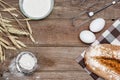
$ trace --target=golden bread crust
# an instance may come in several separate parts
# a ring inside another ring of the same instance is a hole
[[[88,49],[85,54],[85,62],[86,66],[89,70],[93,72],[99,76],[105,79],[106,80],[120,80],[120,46],[117,46],[109,44],[98,44],[100,45],[93,46]]]

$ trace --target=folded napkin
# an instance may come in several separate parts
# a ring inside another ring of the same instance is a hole
[[[108,44],[120,45],[120,20],[119,18],[116,22],[115,20],[115,24],[114,22],[113,25],[106,30],[93,44],[91,46],[99,44],[107,43]],[[94,80],[105,80],[95,74],[91,72],[87,69],[85,64],[84,61],[84,55],[85,51],[76,59],[77,61],[87,72]]]

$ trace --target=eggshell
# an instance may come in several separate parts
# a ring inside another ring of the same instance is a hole
[[[87,43],[93,43],[96,39],[96,37],[91,31],[85,30],[81,32],[79,36],[82,42]]]
[[[92,32],[98,32],[102,30],[104,28],[105,24],[105,20],[102,18],[98,18],[94,20],[93,20],[90,25],[89,27]]]

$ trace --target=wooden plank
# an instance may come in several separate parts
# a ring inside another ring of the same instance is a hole
[[[38,66],[37,70],[34,75],[33,75],[29,77],[22,77],[22,80],[40,80],[40,79],[45,80],[93,80],[80,66],[75,60],[80,54],[82,51],[86,49],[88,45],[87,45],[83,43],[79,40],[79,33],[82,31],[87,29],[88,31],[89,23],[86,24],[82,27],[76,30],[76,29],[72,24],[72,18],[80,13],[89,5],[95,1],[93,0],[87,0],[87,3],[86,1],[82,7],[80,4],[80,0],[55,0],[55,5],[53,11],[50,16],[43,20],[35,21],[30,21],[33,31],[33,35],[36,40],[37,43],[36,44],[32,44],[30,40],[25,38],[25,37],[20,39],[28,45],[28,49],[24,49],[16,51],[6,50],[6,62],[4,63],[1,71],[8,71],[8,65],[9,65],[11,60],[21,51],[30,51],[34,53],[37,56],[38,60]],[[114,6],[113,6],[101,12],[92,18],[96,18],[101,17],[105,19],[107,23],[105,28],[100,33],[96,33],[96,35],[97,37],[101,35],[101,33],[105,31],[113,22],[112,19],[115,19],[119,17],[119,9],[120,9],[118,5]],[[103,5],[112,0],[100,0],[100,1],[99,5],[95,6],[91,10],[99,9]],[[18,0],[11,0],[13,1],[4,0],[17,8],[19,8],[18,5]],[[78,25],[84,21],[85,18],[86,20],[86,16],[82,16],[84,17],[81,17],[75,22],[77,26]],[[21,80],[21,78],[17,78],[11,75],[10,76],[10,80],[15,80],[13,79]],[[10,18],[12,17],[3,12],[2,15]],[[18,26],[15,22],[12,23],[16,25],[14,26]]]
[[[96,0],[89,0],[81,6],[80,5],[80,0],[62,0],[58,1],[60,0],[55,0],[55,4],[52,14],[48,17],[46,18],[53,18],[51,19],[55,18],[59,19],[58,18],[62,19],[60,18],[67,19],[65,18],[70,19],[74,17],[80,13],[84,10],[86,10],[84,9],[95,1]],[[110,7],[110,9],[108,8],[105,10],[96,15],[96,17],[102,17],[106,19],[109,19],[119,17],[119,13],[118,15],[119,10],[119,6],[113,7],[114,6]],[[103,7],[105,3],[111,2],[111,0],[106,0],[106,1],[104,0],[100,0],[98,5],[95,6],[91,9],[94,10],[98,9],[102,7]],[[18,4],[18,0],[14,0],[10,1],[6,0],[5,1],[17,8],[19,8]],[[109,15],[112,14],[112,16],[116,16],[115,17],[111,17],[107,16]],[[2,14],[8,17],[9,16],[5,13]],[[87,17],[84,16],[80,18],[84,19]],[[113,14],[116,12],[117,12],[117,14]],[[103,15],[106,14],[108,15]],[[109,13],[110,11],[110,14]]]
[[[24,36],[22,39],[22,41],[29,45],[30,47],[30,45],[33,46],[33,45],[36,46],[86,46],[86,44],[82,43],[79,38],[79,33],[84,30],[90,30],[88,29],[89,25],[88,27],[89,24],[88,23],[81,27],[77,29],[77,28],[73,26],[71,20],[65,19],[45,19],[47,20],[39,21],[31,21],[30,23],[33,30],[33,35],[37,43],[35,45],[31,43],[33,42],[30,41],[30,39],[26,39]],[[95,34],[97,37],[101,35],[113,22],[114,21],[109,20],[111,21],[106,21],[106,25],[104,29],[105,30],[100,31],[102,32],[96,33]],[[80,25],[78,23],[82,23],[84,21],[80,20],[76,22],[79,22],[77,23],[76,23],[76,25]],[[16,25],[17,27],[17,24]]]
[[[88,23],[83,26],[82,26],[79,28],[78,29],[74,26],[72,24],[71,20],[65,19],[45,19],[47,20],[39,21],[31,21],[30,23],[33,30],[33,37],[35,38],[36,42],[36,44],[33,44],[30,40],[29,38],[23,37],[21,39],[24,43],[30,46],[87,46],[87,45],[81,42],[79,38],[79,33],[84,30],[89,30],[89,25]],[[110,20],[108,20],[106,21],[106,25],[104,29],[105,30],[100,31],[102,32],[96,33],[94,34],[98,37],[114,22]],[[84,21],[82,20],[76,20],[78,21],[74,23],[77,25],[80,25],[77,23],[81,23]],[[18,27],[17,23],[15,22],[13,22],[14,25]],[[24,25],[26,25],[25,22]]]
[[[40,79],[45,80],[89,80],[87,79],[92,80],[92,78],[86,73],[88,72],[85,72],[75,60],[80,54],[84,50],[88,47],[29,47],[28,49],[24,49],[19,51],[12,51],[6,50],[6,63],[4,63],[3,69],[4,71],[8,71],[8,67],[10,63],[11,60],[21,51],[30,51],[34,53],[37,57],[38,61],[38,67],[34,75],[32,76],[26,77],[22,77],[23,80],[24,78],[28,80],[35,80],[36,77],[40,77]],[[10,80],[13,80],[15,77],[11,75],[8,73],[10,76]],[[16,78],[17,80],[22,79],[20,78]]]
[[[19,51],[16,51],[6,50],[6,62],[5,66],[8,67],[8,64],[9,66],[11,60],[16,56],[17,56],[18,53],[22,51],[29,51],[33,52],[36,56],[38,60],[38,67],[37,72],[42,71],[40,70],[45,71],[64,71],[62,70],[69,71],[78,70],[83,71],[83,70],[78,64],[75,60],[83,51],[83,50],[87,48],[88,47],[29,47],[28,49],[24,49]]]
[[[16,77],[12,75],[10,75],[9,73],[6,75],[9,75],[8,79],[9,77],[9,80],[14,80],[14,79],[19,80],[23,79],[21,80],[94,80],[85,72],[75,71],[67,72],[63,72],[65,71],[61,72],[42,72],[36,73],[31,76],[20,77]]]
[[[72,0],[73,1],[68,0],[64,0],[58,1],[60,0],[55,0],[55,8],[57,9],[54,9],[52,14],[47,18],[43,20],[37,21],[31,21],[30,23],[32,27],[33,31],[33,35],[37,43],[38,44],[33,45],[29,39],[26,39],[25,37],[21,40],[23,41],[27,44],[29,44],[29,46],[86,46],[86,44],[82,43],[79,39],[79,33],[84,30],[88,30],[89,23],[88,23],[82,27],[76,30],[76,28],[72,25],[72,21],[71,17],[74,13],[72,12],[76,11],[75,12],[79,13],[81,9],[80,10],[78,6],[81,6],[79,5],[80,4],[76,5],[79,0],[74,1]],[[113,20],[114,16],[110,17],[112,15],[112,11],[110,15],[110,16],[105,14],[105,16],[109,17],[111,18],[105,18],[110,20],[106,20],[107,22],[107,24],[104,30],[103,29],[100,33],[96,33],[96,35],[97,37],[101,35],[102,32],[106,30],[113,22],[109,19],[112,18]],[[7,2],[15,6],[18,6],[18,1],[16,0],[11,1]],[[104,5],[103,3],[106,1],[102,0],[101,0],[99,5],[98,5],[94,8],[98,8],[102,5]],[[103,17],[104,19],[104,14],[102,11],[99,15],[98,13],[94,18],[95,18],[99,16],[99,17]],[[80,20],[75,21],[76,25],[78,25],[84,21],[79,19]],[[110,13],[110,10],[112,10],[113,8],[112,9],[107,9],[105,13]],[[90,3],[89,2],[88,0],[88,2],[84,4],[87,5],[91,3],[93,1],[90,1]],[[60,13],[60,11],[63,16],[57,16],[59,15],[56,15]],[[15,22],[12,23],[16,25],[14,26],[18,26]],[[68,16],[67,18],[64,16]],[[8,1],[6,0],[5,0],[6,2]],[[114,14],[117,15],[117,13]],[[55,11],[55,15],[54,13]],[[72,13],[70,13],[71,11]],[[25,23],[24,25],[26,25]],[[52,16],[54,17],[51,17]]]

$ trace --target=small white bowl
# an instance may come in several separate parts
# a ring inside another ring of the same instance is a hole
[[[19,0],[19,6],[22,13],[27,17],[33,20],[38,20],[46,18],[52,11],[54,6],[54,0],[49,0],[51,1],[51,5],[49,10],[48,12],[47,10],[45,14],[41,16],[41,15],[38,17],[34,17],[27,14],[23,7],[23,1],[25,0]],[[33,4],[33,6],[34,6],[34,5]],[[38,5],[38,7],[39,7],[39,6]]]
[[[37,66],[37,59],[33,53],[26,51],[24,52],[22,52],[16,57],[15,64],[18,71],[26,74],[29,74],[36,70]],[[35,63],[35,64],[32,69],[28,70],[23,68],[20,64],[19,61],[21,58],[21,57],[25,55],[26,54],[27,54],[33,58]]]

